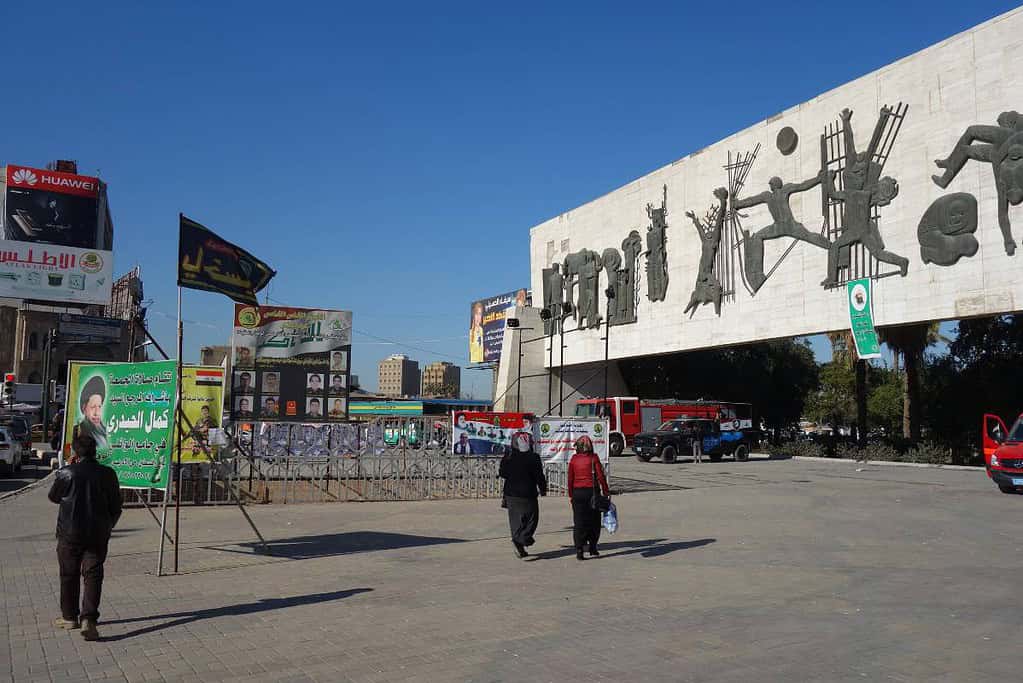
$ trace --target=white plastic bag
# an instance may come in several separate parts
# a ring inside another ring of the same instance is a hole
[[[609,510],[602,515],[602,526],[608,533],[613,534],[618,530],[618,520],[617,509],[614,503],[612,501],[610,504]]]

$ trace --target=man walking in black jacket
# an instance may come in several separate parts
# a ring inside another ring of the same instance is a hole
[[[58,559],[60,571],[60,599],[61,617],[54,622],[58,628],[73,629],[81,628],[84,640],[98,640],[97,624],[104,572],[103,568],[111,533],[121,513],[121,497],[119,483],[114,470],[96,462],[96,442],[92,436],[81,434],[72,441],[73,454],[69,465],[58,471],[48,497],[59,506],[56,530]],[[78,606],[84,583],[84,596]]]

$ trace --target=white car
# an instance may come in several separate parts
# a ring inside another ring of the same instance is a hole
[[[13,434],[8,427],[0,426],[0,472],[5,473],[18,472],[21,470],[24,457],[23,447],[21,443],[15,439]]]

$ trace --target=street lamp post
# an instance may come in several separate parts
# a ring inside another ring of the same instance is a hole
[[[559,370],[559,415],[561,415],[563,410],[564,394],[563,378],[564,370],[564,323],[567,316],[572,314],[573,306],[571,302],[565,301],[562,308],[562,313],[559,324],[560,363]]]
[[[548,334],[548,347],[549,351],[548,374],[548,408],[547,413],[549,414],[552,409],[552,384],[553,362],[553,317],[549,308],[545,308],[541,310],[540,317],[547,324]]]
[[[611,305],[615,297],[615,291],[610,285],[605,291],[606,300],[605,333],[605,353],[603,373],[603,398],[602,409],[607,411],[608,389],[609,342],[609,338],[611,323]]]
[[[521,380],[522,340],[521,335],[523,331],[535,329],[530,327],[520,327],[520,321],[516,318],[507,318],[506,325],[510,328],[516,329],[518,333],[518,345],[516,389],[516,411],[521,413]]]

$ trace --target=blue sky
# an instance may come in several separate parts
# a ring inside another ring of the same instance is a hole
[[[170,349],[174,343],[177,215],[181,211],[261,256],[280,272],[270,287],[271,299],[293,305],[353,309],[355,324],[354,367],[366,386],[375,387],[378,359],[402,351],[421,361],[467,362],[465,333],[470,300],[528,285],[528,228],[788,107],[1013,8],[1014,2],[863,2],[856,3],[662,3],[327,3],[189,2],[15,3],[3,11],[6,105],[0,112],[0,162],[40,165],[57,158],[77,159],[82,173],[98,173],[110,185],[118,272],[141,263],[154,333]],[[199,346],[226,342],[230,332],[230,301],[214,295],[185,291],[186,360],[197,360]],[[462,386],[480,396],[490,391],[486,373],[468,372]]]

